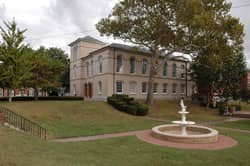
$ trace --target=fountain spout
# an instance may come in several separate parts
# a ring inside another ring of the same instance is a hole
[[[189,121],[186,120],[186,116],[189,112],[186,111],[186,107],[187,108],[184,104],[184,102],[182,98],[180,102],[181,109],[182,110],[177,113],[181,114],[181,121],[173,121],[174,124],[178,124],[181,128],[181,135],[188,135],[187,130],[188,125],[192,125],[196,123],[195,122]]]

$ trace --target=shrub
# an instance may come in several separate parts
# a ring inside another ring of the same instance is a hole
[[[241,111],[242,107],[241,109],[241,105],[236,105],[236,111]]]
[[[130,114],[132,115],[143,116],[147,114],[148,112],[148,107],[139,103],[133,100],[135,99],[130,97],[127,95],[123,95],[115,94],[107,98],[107,102],[114,107],[119,110]]]
[[[241,111],[241,106],[239,105],[237,105],[233,104],[235,105],[230,105],[230,107],[235,107],[236,112],[237,111]]]
[[[226,109],[225,103],[221,102],[219,103],[218,104],[218,110],[220,115],[223,115],[225,113],[225,109]]]
[[[148,107],[143,105],[137,105],[137,115],[142,116],[146,115],[148,112]]]
[[[61,100],[70,101],[77,100],[81,100],[85,99],[83,97],[67,96],[49,96],[45,97],[38,97],[38,100],[45,101],[49,101],[51,100],[56,101],[54,100],[60,101],[58,100],[63,101]],[[20,97],[12,97],[12,101],[34,101],[35,99],[35,97],[31,96],[22,96]],[[0,97],[0,101],[8,101],[8,97]]]

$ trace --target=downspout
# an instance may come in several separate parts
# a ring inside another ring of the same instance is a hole
[[[187,62],[185,62],[186,70],[186,75],[185,73],[186,77],[186,97],[188,97],[188,91],[187,93],[188,89],[188,71]]]
[[[116,71],[115,68],[116,70],[115,65],[115,54],[116,50],[114,47],[113,52],[113,94],[115,94],[115,73]]]

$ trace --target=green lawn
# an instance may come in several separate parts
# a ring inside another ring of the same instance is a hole
[[[151,128],[156,125],[164,123],[165,122],[156,121],[147,119],[147,117],[168,120],[176,120],[181,118],[178,112],[180,108],[179,103],[172,101],[157,101],[150,109],[149,114],[145,117],[136,117],[116,110],[104,102],[76,101],[40,101],[34,102],[15,102],[9,103],[5,102],[0,104],[38,123],[49,131],[51,137],[64,137],[81,136],[94,135],[108,133],[119,132]],[[219,116],[217,111],[204,108],[190,102],[187,103],[189,114],[187,119],[199,122],[216,121],[225,119],[227,117]]]
[[[2,103],[2,105],[40,124],[50,132],[50,137],[61,137],[84,136],[126,131],[143,129],[147,129],[162,123],[157,121],[149,120],[141,117],[137,117],[124,113],[118,111],[113,108],[107,104],[103,102],[69,101],[39,101],[37,102],[24,102]]]
[[[65,166],[126,166],[132,166],[136,165],[141,166],[180,166],[184,165],[197,166],[203,165],[205,166],[218,165],[223,166],[250,165],[250,141],[249,143],[250,134],[243,133],[224,130],[220,130],[220,133],[231,136],[237,140],[240,144],[235,147],[219,151],[183,150],[172,148],[153,145],[140,141],[134,136],[109,139],[103,140],[73,143],[57,143],[38,139],[27,134],[15,131],[15,130],[0,126],[0,166],[52,166],[56,165]],[[36,102],[24,102],[2,103],[0,104],[37,122],[47,129],[57,137],[64,137],[86,135],[92,135],[150,128],[158,124],[162,124],[162,122],[150,120],[147,117],[152,117],[168,120],[179,119],[181,115],[177,114],[179,107],[177,102],[157,101],[150,109],[149,115],[145,117],[136,117],[117,111],[107,104],[103,102],[69,101],[40,101]],[[218,115],[217,111],[213,110],[209,110],[191,103],[187,103],[190,112],[189,119],[199,122],[216,121],[227,118]],[[231,127],[243,129],[249,129],[249,121],[234,122],[219,124],[227,127]]]
[[[241,121],[229,122],[222,123],[215,125],[218,126],[224,127],[228,128],[231,128],[245,130],[250,130],[250,120],[239,120]]]
[[[138,140],[135,136],[102,140],[86,142],[70,143],[56,143],[43,141],[25,134],[6,128],[0,127],[0,166],[56,166],[54,165],[62,166],[123,166],[181,166],[185,165],[194,166],[209,166],[213,165],[220,166],[232,166],[243,165],[245,166],[250,165],[250,155],[249,151],[250,147],[250,142],[249,140],[250,134],[244,134],[237,132],[219,131],[223,133],[223,134],[232,136],[239,141],[239,145],[232,148],[218,151],[183,150],[153,145]]]
[[[219,117],[218,110],[216,109],[208,109],[197,104],[194,104],[191,102],[186,101],[185,104],[187,107],[187,111],[191,113],[187,115],[188,120],[190,120],[194,121],[198,123],[202,122],[217,121],[223,120],[227,118],[228,117],[220,116]],[[178,114],[178,110],[179,112],[180,110],[179,102],[175,101],[156,101],[154,105],[150,108],[150,111],[148,116],[158,118],[169,120],[173,120],[180,119],[180,114]]]

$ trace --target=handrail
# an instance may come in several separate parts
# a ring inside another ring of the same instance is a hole
[[[4,121],[8,123],[8,124],[13,126],[25,132],[29,133],[33,136],[36,136],[42,139],[47,139],[47,131],[46,129],[42,127],[38,124],[12,111],[11,110],[4,107],[0,107],[0,113],[1,111],[5,114],[4,115],[5,120]]]

